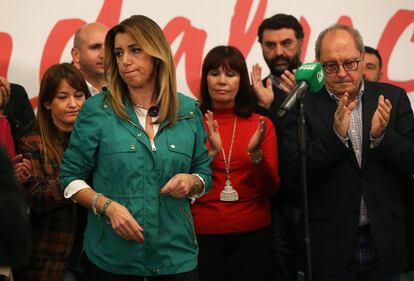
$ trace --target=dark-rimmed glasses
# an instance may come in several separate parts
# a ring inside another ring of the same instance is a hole
[[[326,74],[331,74],[336,73],[340,70],[339,69],[341,65],[345,71],[354,71],[358,69],[359,63],[361,62],[360,58],[359,60],[355,60],[346,62],[342,64],[338,64],[335,62],[328,62],[322,65]]]

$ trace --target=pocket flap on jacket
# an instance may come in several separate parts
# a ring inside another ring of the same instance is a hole
[[[180,142],[179,141],[175,142],[168,140],[168,149],[171,151],[179,153],[186,155],[191,158],[192,156],[193,151],[193,147],[191,145]]]
[[[130,142],[132,143],[117,143],[105,146],[106,147],[101,147],[99,151],[99,155],[104,155],[117,153],[121,153],[136,152],[138,148],[136,143]]]

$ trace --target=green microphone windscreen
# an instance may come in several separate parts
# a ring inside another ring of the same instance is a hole
[[[322,66],[319,62],[314,62],[316,63],[307,63],[303,64],[296,70],[295,79],[297,83],[301,81],[306,81],[308,85],[308,91],[311,92],[317,92],[323,87],[325,80],[325,76],[323,71]]]

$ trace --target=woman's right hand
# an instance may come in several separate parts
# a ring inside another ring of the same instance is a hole
[[[127,240],[135,240],[142,243],[144,242],[144,238],[143,234],[144,230],[137,222],[131,214],[127,208],[115,201],[114,201],[109,204],[106,210],[106,215],[110,220],[112,227],[118,235]]]
[[[218,127],[218,123],[217,120],[214,120],[214,113],[207,109],[207,113],[205,113],[207,128],[207,136],[210,146],[209,154],[212,159],[215,159],[217,156],[221,151],[222,147],[222,143],[221,138]]]
[[[32,166],[29,160],[25,159],[22,154],[17,154],[12,160],[14,167],[16,179],[17,179],[18,183],[22,184],[26,182],[31,176]]]

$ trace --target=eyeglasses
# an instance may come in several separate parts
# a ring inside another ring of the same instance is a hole
[[[355,60],[353,61],[349,61],[342,64],[338,64],[334,62],[329,62],[325,64],[322,65],[326,74],[330,74],[337,73],[339,70],[341,65],[345,71],[354,71],[358,69],[359,63],[362,61],[360,60]]]

